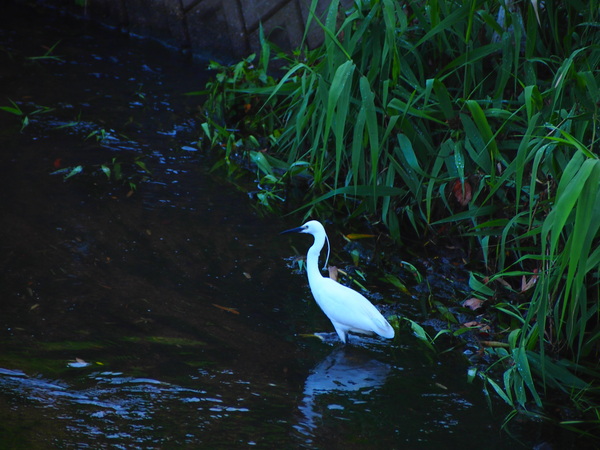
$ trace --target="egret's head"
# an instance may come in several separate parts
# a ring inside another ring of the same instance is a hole
[[[282,234],[294,232],[299,233],[305,233],[313,235],[315,239],[315,243],[316,245],[319,241],[321,246],[324,245],[324,241],[326,241],[328,247],[326,260],[325,265],[325,269],[327,266],[329,257],[330,249],[329,241],[327,235],[323,226],[320,222],[315,220],[311,220],[299,227],[284,231],[279,234]],[[322,247],[319,247],[318,250],[320,251]]]
[[[284,231],[280,234],[290,233],[292,232],[312,234],[314,237],[321,233],[325,235],[325,230],[322,224],[315,220],[311,220],[302,225],[302,226]]]

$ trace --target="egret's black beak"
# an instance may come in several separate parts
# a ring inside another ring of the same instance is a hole
[[[304,227],[302,226],[299,227],[283,231],[279,233],[280,235],[283,234],[295,232],[296,233],[300,233],[304,231]]]

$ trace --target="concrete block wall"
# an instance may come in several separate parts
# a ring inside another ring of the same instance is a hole
[[[60,9],[68,8],[73,12],[94,20],[108,24],[134,34],[158,39],[170,45],[183,50],[221,60],[239,59],[259,50],[259,24],[262,24],[268,38],[285,50],[291,50],[300,43],[303,35],[311,0],[85,0],[81,2],[58,0],[37,0]],[[307,37],[308,47],[314,47],[322,41],[322,33],[318,26],[313,25]],[[323,18],[329,4],[329,0],[319,0],[317,13]],[[353,0],[345,0],[341,2],[345,8],[352,4]]]

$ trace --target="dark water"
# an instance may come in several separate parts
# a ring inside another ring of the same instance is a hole
[[[405,330],[393,342],[357,337],[350,348],[301,336],[314,331],[334,331],[311,299],[305,278],[293,272],[293,246],[304,250],[310,243],[308,236],[280,237],[277,232],[299,224],[292,218],[259,217],[244,192],[210,174],[210,158],[195,147],[200,119],[196,99],[182,94],[202,88],[207,76],[204,61],[187,62],[156,44],[133,39],[83,23],[35,15],[32,11],[6,10],[0,20],[0,106],[11,106],[10,99],[29,115],[29,123],[21,131],[23,118],[0,110],[0,188],[3,207],[0,222],[0,436],[1,448],[414,448],[531,448],[546,440],[571,449],[563,434],[551,436],[537,424],[511,424],[512,436],[500,428],[507,410],[496,402],[491,412],[479,383],[466,383],[467,362],[457,353],[433,355]],[[132,196],[128,185],[109,183],[98,167],[115,159],[125,164],[140,156],[152,172],[152,180],[144,182],[142,170],[129,169],[137,188]],[[65,182],[55,169],[84,165],[84,173]],[[408,299],[385,312],[417,310]],[[36,59],[57,42],[54,52],[61,60]],[[330,229],[334,246],[342,244]]]

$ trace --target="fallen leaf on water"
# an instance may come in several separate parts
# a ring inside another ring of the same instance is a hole
[[[317,338],[321,340],[322,341],[324,340],[323,335],[322,337],[319,333],[315,333],[313,334],[299,334],[300,337],[307,338]]]
[[[214,304],[211,305],[215,306],[215,307],[223,310],[234,314],[239,314],[239,311],[238,311],[234,308],[227,307],[212,303]]]
[[[472,310],[476,310],[480,308],[484,302],[483,300],[474,297],[469,299],[468,299],[463,302],[463,306],[466,307],[470,308]]]
[[[243,274],[247,279],[251,279],[252,278],[250,274],[247,272],[243,272]]]
[[[66,365],[69,367],[77,368],[81,368],[89,366],[92,363],[89,363],[79,358],[76,358],[75,361],[70,362]]]
[[[449,389],[445,386],[437,382],[436,381],[435,385],[440,388],[444,390],[448,390]]]
[[[39,303],[37,303],[35,304],[30,307],[30,311],[35,309],[39,307]]]

